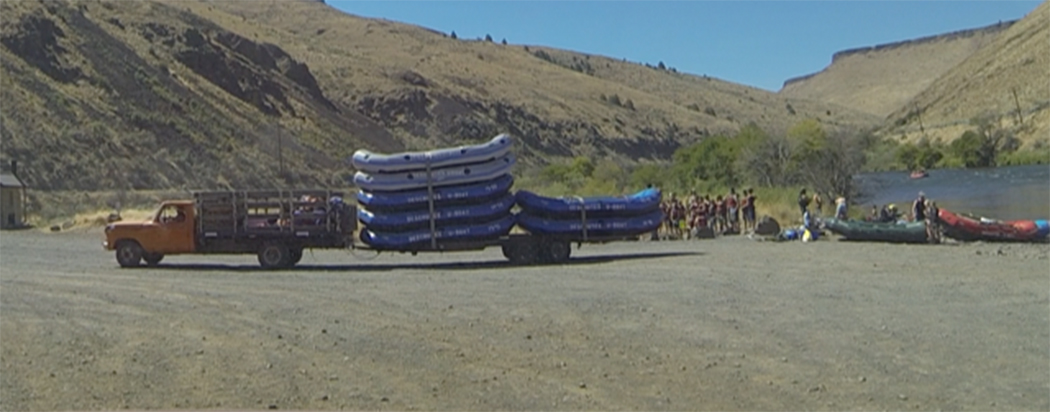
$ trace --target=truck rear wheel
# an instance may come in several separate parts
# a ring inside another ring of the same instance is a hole
[[[532,241],[522,241],[504,244],[501,249],[504,255],[512,264],[519,265],[525,265],[535,263],[539,255],[539,244]]]
[[[143,259],[149,267],[156,266],[164,257],[164,255],[160,253],[147,253],[143,255]]]
[[[139,266],[143,256],[143,251],[140,245],[134,241],[120,241],[116,248],[116,259],[121,267],[135,267]]]
[[[549,263],[562,263],[568,261],[571,254],[571,246],[568,241],[558,240],[549,240],[541,244],[541,261]]]
[[[271,242],[263,245],[258,252],[258,259],[260,264],[263,268],[270,269],[279,268],[288,266],[291,261],[291,254],[289,249],[285,244]]]

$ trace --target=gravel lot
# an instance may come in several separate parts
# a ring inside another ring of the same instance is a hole
[[[112,254],[100,249],[101,233],[4,232],[0,237],[0,410],[140,409],[625,410],[1050,410],[1050,245],[967,244],[906,246],[828,241],[781,243],[755,241],[742,237],[686,242],[631,242],[583,246],[569,265],[509,267],[497,248],[476,252],[412,256],[328,251],[305,255],[300,269],[273,272],[257,270],[254,256],[171,256],[157,269],[119,270]]]

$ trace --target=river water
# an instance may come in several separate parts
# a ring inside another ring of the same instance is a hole
[[[1031,165],[976,169],[936,169],[928,171],[929,177],[918,179],[911,179],[908,172],[882,172],[858,174],[855,178],[860,194],[854,207],[860,207],[867,212],[873,204],[881,205],[892,203],[904,212],[909,211],[912,203],[920,191],[936,201],[939,207],[955,212],[970,213],[981,216],[1005,220],[1024,219],[1050,219],[1050,165]]]

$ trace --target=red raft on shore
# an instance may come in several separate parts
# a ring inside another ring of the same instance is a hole
[[[1045,220],[1026,220],[1004,221],[968,216],[954,213],[941,208],[938,215],[944,234],[954,239],[964,241],[1009,241],[1018,242],[1045,241],[1050,233],[1050,224]]]

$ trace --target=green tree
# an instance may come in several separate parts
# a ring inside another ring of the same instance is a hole
[[[683,187],[690,187],[701,182],[709,182],[726,185],[734,185],[738,184],[734,166],[737,157],[733,145],[728,138],[721,136],[714,136],[703,139],[698,143],[677,149],[673,155],[672,174],[679,185]]]
[[[593,169],[590,180],[611,184],[614,189],[612,192],[617,192],[627,184],[627,175],[621,166],[611,159],[606,158],[598,162]]]
[[[788,139],[795,142],[794,150],[790,157],[802,183],[829,198],[839,195],[852,196],[854,189],[852,178],[863,166],[865,159],[864,151],[875,141],[872,137],[858,133],[844,132],[834,136],[827,134],[816,120],[808,119],[793,126],[788,132]]]
[[[964,166],[968,168],[977,167],[984,167],[988,165],[988,160],[985,156],[984,143],[982,136],[978,132],[971,130],[967,130],[964,134],[954,141],[949,145],[949,149],[953,156],[959,159]]]
[[[898,147],[895,154],[896,160],[900,166],[910,170],[916,169],[920,155],[920,150],[916,145],[909,143],[903,144]]]
[[[573,158],[570,168],[570,170],[575,177],[584,178],[590,178],[595,170],[595,166],[590,158],[581,156]]]
[[[628,179],[628,186],[632,188],[643,188],[652,185],[656,187],[665,188],[667,185],[668,167],[663,165],[653,164],[645,164],[637,166],[633,169]]]

